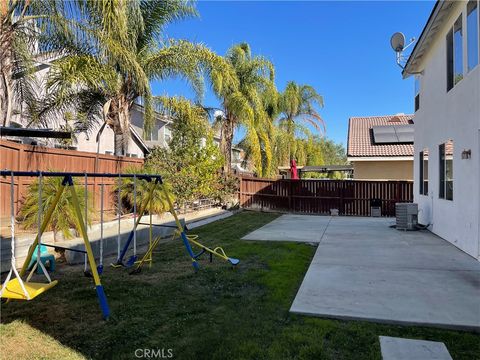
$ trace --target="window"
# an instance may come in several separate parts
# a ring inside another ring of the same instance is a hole
[[[428,195],[428,149],[424,149],[421,153],[420,151],[420,157],[419,162],[420,170],[419,179],[420,187],[419,191],[421,195]]]
[[[418,109],[419,111],[420,103],[420,76],[416,75],[415,78],[415,105],[414,103],[415,109],[415,113]]]
[[[453,141],[449,139],[446,143],[439,145],[439,197],[448,200],[453,200]]]
[[[453,30],[450,30],[447,35],[446,41],[447,43],[447,92],[453,88]]]
[[[171,129],[166,126],[164,128],[164,139],[167,144],[171,141]]]
[[[158,141],[158,130],[157,126],[154,126],[150,133],[146,133],[146,140],[154,141]]]
[[[478,63],[479,59],[479,14],[477,2],[476,0],[470,0],[467,5],[467,55],[468,71],[472,70]]]
[[[463,79],[463,49],[462,40],[463,36],[462,23],[462,16],[460,15],[454,24],[453,29],[448,32],[447,37],[447,91],[453,88],[453,86]]]
[[[454,85],[458,83],[463,77],[463,41],[462,16],[460,15],[454,25],[453,32],[454,56]]]

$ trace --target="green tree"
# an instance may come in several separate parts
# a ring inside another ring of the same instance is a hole
[[[224,161],[223,157],[213,139],[213,133],[208,122],[207,114],[203,108],[197,105],[192,105],[188,100],[181,98],[172,98],[161,97],[155,98],[163,112],[173,119],[172,130],[172,137],[168,148],[155,148],[146,160],[145,167],[149,172],[160,174],[171,188],[177,202],[181,207],[185,202],[196,200],[203,197],[211,197],[216,196],[224,180],[220,171]]]
[[[285,129],[283,129],[277,126],[274,126],[270,134],[272,140],[273,162],[273,167],[276,173],[279,166],[284,166],[289,163],[290,155],[289,151],[290,149],[290,139]]]
[[[336,143],[332,140],[324,138],[318,138],[317,136],[316,140],[320,145],[323,156],[325,160],[325,164],[330,165],[344,165],[348,163],[345,149],[343,145],[339,143]]]
[[[47,15],[51,9],[48,5],[52,3],[44,0],[31,1],[25,0],[0,0],[0,123],[4,126],[9,126],[11,118],[18,106],[22,106],[25,101],[27,106],[32,105],[28,102],[34,94],[31,82],[34,62],[34,56],[38,55],[35,50],[39,47],[39,31],[50,21],[54,21]]]
[[[285,130],[288,138],[290,158],[297,156],[297,152],[302,153],[303,149],[297,149],[298,142],[295,139],[295,132],[298,130],[309,135],[309,130],[305,131],[307,128],[301,125],[308,124],[318,131],[325,131],[325,125],[323,120],[317,111],[315,106],[323,107],[323,97],[311,86],[298,84],[293,81],[289,81],[284,91],[280,96],[279,101],[279,108],[281,112],[279,120],[279,126]]]
[[[220,148],[225,157],[224,171],[229,174],[231,170],[231,151],[233,143],[234,131],[240,124],[246,128],[246,136],[241,142],[241,146],[245,149],[252,161],[258,174],[262,175],[271,167],[272,159],[272,152],[269,135],[272,123],[264,107],[263,95],[267,93],[274,94],[275,92],[273,63],[260,56],[252,56],[250,47],[246,42],[232,46],[224,57],[230,66],[232,72],[226,75],[235,74],[236,81],[231,81],[235,86],[222,87],[223,77],[212,79],[215,91],[221,100],[224,114],[221,118],[221,141]]]
[[[332,140],[317,136],[310,136],[309,138],[301,140],[301,147],[305,153],[305,163],[300,165],[316,166],[323,165],[343,165],[347,164],[346,152],[342,144],[336,143]],[[320,178],[328,177],[331,178],[343,178],[344,174],[339,172],[329,173],[328,175],[311,172],[305,174],[305,177]]]
[[[49,77],[48,88],[53,97],[43,115],[48,116],[51,112],[74,107],[77,112],[87,114],[90,120],[102,114],[105,122],[113,129],[116,155],[126,154],[130,132],[130,110],[140,96],[145,106],[144,127],[144,134],[150,133],[154,116],[150,80],[162,80],[174,76],[182,77],[191,83],[199,95],[203,89],[202,75],[204,71],[213,79],[222,77],[223,83],[217,82],[215,88],[219,91],[230,85],[229,69],[222,57],[218,56],[201,44],[194,44],[187,41],[176,41],[165,38],[164,27],[174,21],[196,15],[196,11],[191,2],[184,0],[93,1],[79,0],[75,2],[60,2],[57,11],[71,21],[65,26],[65,30],[57,40],[65,46],[68,55],[55,62]]]

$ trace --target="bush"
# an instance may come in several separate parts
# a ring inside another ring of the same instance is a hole
[[[162,175],[165,181],[169,185],[178,205],[182,207],[187,202],[203,198],[211,198],[223,201],[236,191],[236,179],[222,176],[221,169],[225,160],[214,141],[213,134],[204,109],[198,106],[194,105],[183,99],[165,99],[163,105],[168,108],[169,114],[173,119],[172,130],[172,138],[169,144],[169,148],[155,148],[146,160],[145,167],[149,172]]]
[[[63,192],[45,231],[53,231],[55,241],[57,238],[57,233],[60,231],[65,239],[70,239],[74,236],[69,229],[73,228],[79,233],[80,229],[77,217],[75,213],[72,198],[71,191],[66,187]],[[20,210],[20,217],[25,228],[30,229],[37,229],[38,219],[38,204],[39,182],[38,177],[33,183],[29,185]],[[63,177],[43,177],[42,188],[42,216],[44,217],[47,211],[62,186]],[[82,212],[82,216],[84,216],[85,207],[84,186],[77,186],[74,178],[74,186]],[[88,223],[90,226],[93,213],[92,206],[88,205]],[[87,201],[90,205],[90,193]]]
[[[124,212],[133,212],[134,208],[134,178],[122,178],[121,184],[120,195],[122,203],[122,208]],[[148,206],[145,213],[149,213],[151,208],[153,214],[159,215],[165,212],[169,211],[169,206],[163,189],[159,186],[157,186],[154,191],[151,202]],[[146,203],[151,183],[145,180],[137,179],[136,182],[136,192],[137,212],[139,212],[142,205]],[[146,168],[129,167],[124,172],[128,174],[143,174],[147,173],[154,174]],[[167,183],[166,185],[167,191],[172,202],[174,201],[174,197]],[[116,199],[118,195],[118,186],[116,182],[113,195]]]

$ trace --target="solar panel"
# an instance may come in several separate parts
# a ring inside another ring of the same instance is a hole
[[[380,144],[397,143],[398,141],[397,137],[395,133],[395,130],[393,126],[375,126],[371,129],[373,130],[374,142],[378,144]]]
[[[397,133],[398,142],[403,143],[413,143],[414,141],[414,129],[413,125],[396,125],[395,127],[396,135]]]
[[[412,124],[407,125],[392,125],[376,126],[372,127],[374,142],[377,144],[388,144],[409,143],[413,143],[414,137],[414,128]]]

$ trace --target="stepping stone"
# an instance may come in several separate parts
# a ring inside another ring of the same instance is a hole
[[[443,342],[438,342],[400,338],[395,337],[379,336],[381,348],[382,359],[385,360],[453,360]]]

